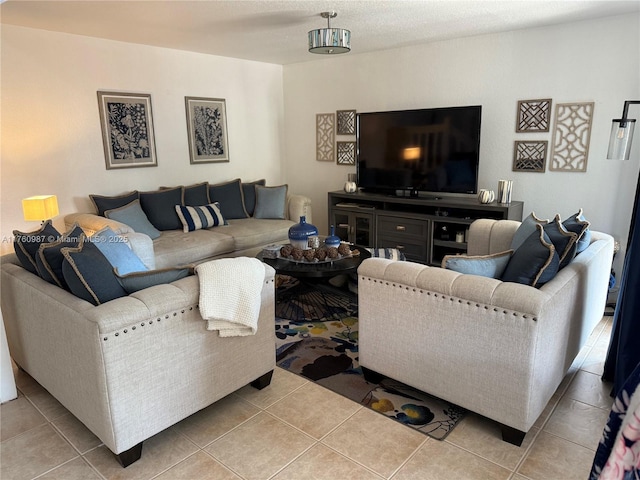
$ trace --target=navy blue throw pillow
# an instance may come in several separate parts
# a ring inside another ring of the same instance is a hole
[[[49,219],[37,231],[26,233],[15,230],[13,231],[14,239],[14,249],[17,257],[24,268],[32,273],[38,275],[36,259],[40,245],[57,241],[61,235],[52,225]]]
[[[183,200],[182,205],[187,206],[199,206],[206,205],[210,203],[209,198],[209,186],[207,181],[202,183],[183,187]]]
[[[222,215],[225,219],[236,219],[249,217],[245,209],[243,198],[243,193],[240,178],[222,184],[212,185],[209,186],[209,196],[211,204],[218,201]]]
[[[246,183],[242,183],[242,190],[245,209],[249,216],[253,216],[254,211],[256,202],[256,194],[255,185],[264,186],[266,185],[266,179],[261,179],[253,182]]]
[[[575,257],[575,247],[578,235],[574,233],[566,230],[560,221],[560,218],[557,214],[553,221],[543,227],[545,232],[554,246],[559,257],[559,269],[564,268]]]
[[[590,222],[585,219],[581,208],[577,213],[566,219],[562,224],[568,231],[576,233],[578,237],[575,250],[576,255],[582,252],[589,246],[591,239]]]
[[[61,238],[54,242],[42,244],[39,248],[36,258],[37,269],[40,277],[47,281],[64,289],[69,290],[68,286],[64,278],[62,270],[62,266],[64,259],[61,249],[67,247],[73,248],[77,247],[84,232],[76,223],[69,232],[65,233]]]
[[[139,198],[138,191],[134,190],[134,191],[117,196],[113,196],[89,195],[91,200],[95,207],[98,215],[103,216],[105,211],[119,208],[130,203]]]
[[[535,232],[530,235],[515,251],[511,257],[501,278],[502,281],[519,283],[531,286],[539,287],[550,280],[557,274],[559,267],[559,257],[555,249],[543,227],[538,224]]]
[[[174,187],[176,188],[163,189],[147,192],[140,192],[140,205],[150,222],[156,229],[161,231],[182,229],[182,225],[174,207],[182,204],[182,187]]]
[[[63,276],[71,292],[78,297],[90,302],[94,305],[98,305],[120,297],[126,296],[127,293],[117,280],[112,266],[106,258],[94,244],[83,235],[77,248],[61,248],[64,259],[62,266]]]

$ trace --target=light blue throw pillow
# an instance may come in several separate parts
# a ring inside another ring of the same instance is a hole
[[[106,227],[90,237],[89,241],[94,244],[114,268],[116,268],[120,275],[136,272],[147,271],[148,269],[137,255],[128,246],[125,239],[117,234],[110,228]]]
[[[147,234],[152,240],[160,237],[160,231],[153,226],[144,212],[141,207],[140,201],[136,199],[130,203],[117,209],[108,210],[104,212],[105,217],[111,219],[118,221],[127,225],[132,228],[135,232]]]
[[[479,256],[455,255],[446,255],[443,259],[441,267],[464,274],[476,275],[485,277],[499,279],[502,275],[513,253],[513,249],[494,254]]]
[[[285,219],[286,201],[288,185],[284,185],[271,187],[265,186],[255,185],[256,203],[253,218],[272,219]]]

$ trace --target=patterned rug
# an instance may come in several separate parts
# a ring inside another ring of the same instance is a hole
[[[391,379],[385,378],[378,384],[370,383],[365,380],[358,362],[358,334],[357,297],[348,291],[321,284],[311,286],[298,283],[294,280],[289,280],[277,288],[276,319],[276,344],[277,366],[310,379],[316,383],[434,438],[443,440],[463,416],[465,410]]]

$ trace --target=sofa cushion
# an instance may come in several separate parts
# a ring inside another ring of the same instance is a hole
[[[245,209],[243,199],[243,193],[240,178],[228,182],[214,185],[209,185],[209,194],[210,202],[218,202],[223,216],[228,220],[230,219],[245,218],[249,217]]]
[[[163,269],[145,271],[143,272],[133,272],[125,275],[116,270],[116,277],[121,285],[127,293],[132,293],[153,286],[172,282],[193,274],[193,268],[188,266],[186,267],[171,267]]]
[[[559,257],[553,245],[541,224],[537,224],[536,229],[520,246],[511,256],[503,274],[501,280],[507,282],[513,282],[538,287],[552,279],[558,271],[559,265]]]
[[[189,206],[197,206],[206,205],[210,203],[209,194],[209,185],[207,181],[202,183],[186,186],[183,189],[183,198],[182,205]]]
[[[104,214],[106,218],[115,220],[125,224],[132,228],[135,232],[147,234],[152,239],[158,238],[160,235],[160,231],[153,226],[140,206],[140,201],[137,199],[130,203],[121,207],[114,209],[105,211]]]
[[[90,198],[99,216],[104,216],[105,211],[119,208],[130,203],[139,198],[138,190],[133,191],[122,195],[115,196],[89,195]]]
[[[567,231],[561,223],[559,215],[556,215],[553,221],[552,221],[543,227],[550,240],[553,244],[559,257],[559,269],[563,268],[575,257],[575,247],[577,239],[577,234]]]
[[[157,269],[188,264],[214,256],[232,253],[235,249],[234,238],[226,233],[228,227],[224,226],[219,228],[198,230],[185,234],[182,229],[162,232],[161,236],[153,242],[156,266]]]
[[[255,185],[256,203],[253,217],[260,219],[286,219],[286,201],[288,186],[287,184],[279,186],[271,186],[271,187]]]
[[[576,255],[582,252],[589,246],[591,239],[590,226],[590,222],[585,219],[581,208],[577,213],[571,216],[561,223],[568,231],[576,233],[578,237],[575,247],[575,253]]]
[[[224,227],[224,232],[232,238],[233,244],[233,250],[238,251],[244,250],[279,242],[286,242],[288,237],[288,230],[295,223],[289,220],[267,219],[259,219],[254,217],[252,218],[230,220],[228,226]]]
[[[96,245],[96,246],[114,268],[117,268],[120,274],[127,274],[133,272],[139,272],[149,270],[138,256],[131,249],[126,242],[125,238],[118,235],[109,227],[106,227],[93,235],[89,240]]]
[[[536,225],[540,224],[544,226],[550,222],[547,220],[539,219],[533,212],[523,220],[513,236],[510,248],[515,251],[522,243],[536,231]]]
[[[34,274],[38,275],[36,262],[36,258],[40,245],[56,241],[60,237],[60,233],[52,225],[50,220],[47,220],[39,229],[32,232],[26,233],[15,230],[13,231],[14,239],[14,250],[22,266],[27,270]]]
[[[255,185],[263,186],[267,184],[265,179],[261,179],[253,182],[242,183],[243,197],[245,209],[249,216],[253,216],[256,202]]]
[[[36,258],[37,271],[41,278],[48,282],[68,290],[69,289],[62,272],[62,266],[64,258],[62,254],[61,249],[65,247],[77,247],[84,232],[80,227],[76,224],[56,241],[40,245]]]
[[[182,229],[182,225],[175,210],[175,205],[182,205],[182,193],[183,187],[174,187],[176,188],[161,189],[154,191],[140,192],[140,204],[152,225],[160,231]]]
[[[213,204],[198,206],[186,206],[176,205],[175,208],[183,226],[183,230],[185,233],[205,228],[209,228],[225,224],[225,221],[220,211],[218,202],[211,203]]]
[[[66,247],[61,250],[64,257],[62,268],[64,278],[73,294],[95,305],[99,305],[119,297],[128,295],[116,278],[113,268],[109,262],[93,242],[89,241],[82,235],[79,245],[75,248]]]
[[[442,261],[442,267],[459,273],[477,275],[485,277],[497,279],[501,278],[514,251],[508,250],[503,252],[487,255],[470,256],[466,255],[445,255]]]

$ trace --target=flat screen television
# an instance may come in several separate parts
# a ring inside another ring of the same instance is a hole
[[[477,194],[481,116],[482,106],[461,106],[455,107],[364,113],[357,114],[356,132],[357,138],[357,163],[358,185],[363,191],[418,196],[444,193]]]

